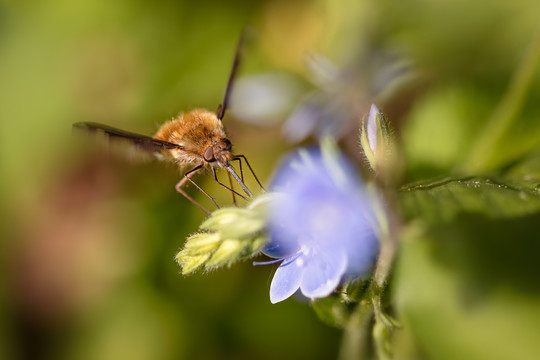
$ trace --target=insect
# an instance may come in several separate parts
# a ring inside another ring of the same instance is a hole
[[[222,103],[215,113],[204,109],[195,109],[190,112],[181,114],[173,120],[167,122],[161,126],[153,137],[138,134],[118,129],[102,124],[90,122],[82,122],[73,124],[73,128],[81,128],[93,132],[103,132],[112,138],[118,138],[127,140],[140,149],[145,151],[164,155],[170,160],[175,161],[183,168],[191,166],[176,185],[177,191],[207,214],[211,213],[186,193],[183,187],[187,182],[192,184],[212,201],[215,206],[219,208],[218,202],[190,178],[204,168],[209,168],[212,172],[215,182],[232,192],[234,202],[236,203],[235,195],[245,199],[247,198],[233,189],[231,176],[235,179],[247,196],[251,198],[252,194],[243,181],[242,160],[245,162],[259,186],[264,189],[245,156],[233,153],[231,141],[227,137],[222,121],[228,106],[229,99],[239,62],[243,39],[242,35],[237,46],[231,71]],[[216,172],[221,167],[228,171],[230,187],[219,181]],[[239,163],[240,176],[236,173],[231,165],[232,160]]]

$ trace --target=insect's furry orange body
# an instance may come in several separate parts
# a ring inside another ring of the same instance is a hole
[[[215,168],[223,168],[227,170],[230,176],[234,178],[248,197],[254,197],[243,181],[242,160],[245,162],[258,184],[263,188],[244,155],[233,155],[231,142],[227,138],[222,121],[227,105],[238,63],[240,47],[242,41],[242,37],[238,44],[232,68],[224,98],[216,113],[202,109],[198,109],[182,114],[161,126],[154,137],[137,134],[111,127],[107,125],[89,122],[75,123],[73,127],[103,132],[113,138],[127,139],[140,149],[157,154],[162,154],[177,162],[182,167],[189,165],[193,166],[190,170],[184,173],[183,177],[176,185],[176,190],[206,213],[211,213],[187,194],[183,189],[184,183],[189,182],[198,188],[203,193],[219,208],[214,199],[191,179],[194,174],[205,167],[211,169],[215,182],[242,198],[247,199],[231,187],[225,185],[218,180]],[[239,177],[231,166],[229,161],[238,161],[241,176]]]
[[[176,118],[167,122],[160,127],[154,137],[156,139],[165,141],[179,145],[179,148],[169,149],[164,152],[177,161],[179,165],[183,166],[205,164],[203,165],[221,166],[232,159],[231,148],[231,144],[226,135],[222,121],[218,119],[215,113],[202,109],[197,109],[187,113],[181,114]]]

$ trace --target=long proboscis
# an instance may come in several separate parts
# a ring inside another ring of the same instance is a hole
[[[244,183],[236,173],[230,164],[227,161],[224,166],[226,170],[230,173],[242,188],[245,193],[251,198],[253,198],[253,194],[252,194]]]

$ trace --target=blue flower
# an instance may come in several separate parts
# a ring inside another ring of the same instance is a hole
[[[314,148],[301,150],[289,157],[278,171],[271,188],[279,194],[269,207],[269,216],[268,225],[270,240],[263,250],[264,254],[279,259],[270,262],[282,261],[273,278],[270,290],[270,299],[273,304],[292,296],[298,289],[308,298],[318,298],[325,297],[332,293],[344,278],[364,276],[370,270],[378,254],[379,244],[376,234],[376,225],[372,201],[364,191],[364,186],[351,164],[343,155]]]

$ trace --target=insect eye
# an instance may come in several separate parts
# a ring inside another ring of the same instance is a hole
[[[212,146],[209,146],[205,151],[203,155],[204,159],[209,162],[211,162],[215,160],[214,156],[214,152]]]
[[[230,150],[232,148],[232,144],[229,140],[225,138],[224,140],[223,138],[223,143],[225,147],[226,150]]]

